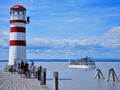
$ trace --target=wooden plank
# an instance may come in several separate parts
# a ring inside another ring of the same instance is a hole
[[[36,79],[30,79],[22,78],[19,74],[15,73],[17,74],[12,74],[9,72],[0,72],[0,90],[51,90],[45,85],[40,85],[40,81],[39,81]]]

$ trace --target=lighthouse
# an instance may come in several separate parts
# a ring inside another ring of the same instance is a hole
[[[25,27],[28,22],[29,24],[29,18],[28,16],[26,21],[26,8],[24,6],[20,5],[14,5],[14,6],[10,8],[10,18],[11,16],[10,21],[10,36],[9,51],[9,60],[8,65],[14,65],[14,62],[18,61],[17,62],[19,61],[17,60],[21,60],[26,61],[26,27]]]

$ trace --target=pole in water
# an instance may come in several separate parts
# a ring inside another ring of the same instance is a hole
[[[112,75],[113,81],[119,81],[119,80],[113,68],[109,69],[109,71],[108,76],[106,80],[109,81],[111,73]]]
[[[41,80],[41,76],[42,66],[41,66],[37,68],[37,76],[39,77],[37,77],[39,81]]]
[[[54,90],[58,90],[58,72],[53,72],[54,82]]]
[[[103,80],[104,78],[104,77],[100,69],[97,69],[97,71],[94,77],[93,77],[95,80],[98,75],[98,79],[101,79],[101,76]]]
[[[44,68],[42,69],[41,78],[41,85],[46,85],[46,68]]]

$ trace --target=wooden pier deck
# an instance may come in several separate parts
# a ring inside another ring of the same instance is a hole
[[[45,85],[40,85],[40,81],[39,81],[36,79],[30,79],[22,78],[19,74],[15,73],[17,74],[13,74],[9,72],[0,72],[0,90],[51,90]]]

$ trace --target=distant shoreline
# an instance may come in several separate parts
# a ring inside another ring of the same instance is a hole
[[[30,62],[32,60],[35,62],[69,62],[70,59],[27,59],[27,62]],[[120,62],[120,59],[94,59],[95,62]],[[8,60],[0,60],[0,62],[8,62]]]

